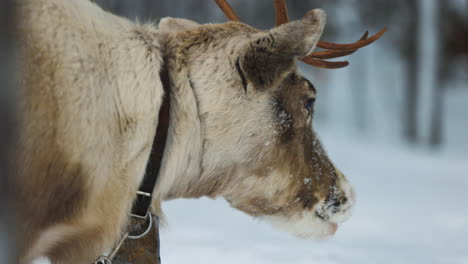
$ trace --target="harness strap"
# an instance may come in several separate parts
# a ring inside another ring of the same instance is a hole
[[[138,218],[145,218],[148,214],[152,199],[153,192],[159,175],[160,170],[167,139],[170,116],[170,106],[171,96],[169,88],[170,84],[167,68],[163,64],[160,74],[160,78],[162,82],[165,95],[159,113],[158,125],[157,128],[148,162],[146,168],[145,174],[138,191],[136,199],[132,209],[131,215]]]
[[[150,154],[143,179],[137,192],[137,196],[133,205],[131,213],[132,218],[128,228],[130,229],[118,242],[112,252],[109,256],[101,256],[93,263],[97,264],[127,263],[129,257],[139,263],[160,263],[159,248],[159,221],[157,217],[150,213],[150,209],[153,193],[160,171],[168,134],[170,115],[170,103],[171,99],[169,74],[166,65],[163,63],[160,73],[160,77],[165,95],[162,102],[159,112],[158,123]],[[143,232],[135,234],[131,231],[137,231],[144,226]]]
[[[97,264],[128,263],[129,257],[138,263],[147,263],[150,258],[151,263],[160,263],[159,250],[159,232],[158,228],[159,222],[157,217],[150,213],[150,209],[153,193],[160,171],[168,134],[170,115],[170,101],[171,99],[169,78],[167,69],[164,64],[160,72],[160,77],[165,94],[159,113],[158,124],[153,142],[144,177],[137,192],[137,196],[131,211],[131,218],[125,234],[118,242],[109,256],[101,256],[94,262]]]

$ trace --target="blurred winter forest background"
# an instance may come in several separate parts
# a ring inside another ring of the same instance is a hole
[[[14,97],[15,71],[14,44],[13,1],[9,0],[2,0],[0,3],[0,93],[0,263],[12,263],[10,256],[14,252],[13,248],[9,242],[13,242],[12,225],[13,221],[11,212],[9,206],[10,197],[6,182],[8,179],[8,166],[12,140],[14,132],[13,119],[14,121]]]
[[[372,34],[387,26],[388,31],[380,40],[348,57],[351,64],[345,69],[327,70],[301,65],[302,71],[319,90],[314,124],[333,160],[347,175],[357,189],[358,199],[354,215],[330,241],[313,243],[275,232],[265,223],[258,223],[235,210],[223,200],[173,201],[163,204],[169,226],[161,235],[163,263],[270,263],[419,263],[468,264],[468,254],[468,121],[468,0],[288,0],[290,19],[300,19],[309,9],[320,8],[327,10],[328,18],[322,40],[340,43],[355,42],[367,29]],[[141,21],[154,21],[167,16],[186,18],[202,23],[218,23],[227,20],[212,0],[95,0],[99,5],[113,12]],[[12,96],[14,69],[11,0],[2,0],[0,4],[0,80],[2,85],[0,101],[0,175],[5,176],[7,170],[8,145],[11,141]],[[272,0],[230,0],[231,4],[244,22],[266,30],[275,24]],[[11,250],[1,241],[13,241],[6,206],[4,177],[0,178],[0,238],[0,263],[11,263],[6,257]]]

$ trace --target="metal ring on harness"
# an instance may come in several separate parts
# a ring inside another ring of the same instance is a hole
[[[148,211],[145,217],[145,219],[149,217],[149,223],[147,228],[142,234],[138,235],[131,235],[129,233],[127,238],[132,239],[139,239],[147,235],[151,229],[151,228],[153,224],[153,217],[150,213],[149,211]],[[131,214],[132,217],[135,217],[133,216],[135,215]],[[138,218],[140,218],[139,216]]]
[[[112,264],[112,259],[110,257],[104,256],[102,256],[98,258],[94,263],[95,264]]]
[[[135,217],[141,219],[147,219],[149,216],[149,223],[147,228],[142,234],[138,235],[133,235],[133,236],[128,232],[122,237],[112,252],[109,256],[101,256],[93,263],[96,264],[112,264],[114,256],[115,256],[124,242],[127,238],[130,239],[134,240],[142,238],[148,234],[151,229],[153,225],[153,217],[149,211],[148,211],[145,217],[141,217],[136,215],[131,214],[132,217]]]

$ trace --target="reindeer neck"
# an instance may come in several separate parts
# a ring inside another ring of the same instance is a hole
[[[178,57],[176,43],[173,39],[166,42],[164,49],[164,67],[167,73],[169,88],[171,96],[170,123],[163,163],[157,185],[153,202],[153,209],[159,210],[161,200],[166,200],[186,197],[191,187],[192,183],[198,182],[201,174],[202,153],[203,143],[203,129],[199,113],[198,104],[198,100],[191,84],[188,68],[183,62],[183,58]],[[170,33],[164,36],[170,39]]]

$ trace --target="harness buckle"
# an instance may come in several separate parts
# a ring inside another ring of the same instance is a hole
[[[129,216],[140,219],[145,219],[148,217],[149,209],[152,199],[152,194],[148,192],[144,192],[139,190],[135,193],[137,194],[136,198],[135,203]]]

